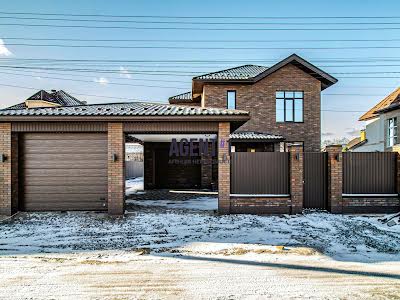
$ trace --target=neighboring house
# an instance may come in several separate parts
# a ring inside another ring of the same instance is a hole
[[[68,106],[85,105],[87,102],[81,101],[70,95],[62,90],[56,91],[58,90],[51,90],[51,92],[47,92],[43,90],[41,90],[36,93],[28,98],[24,102],[5,108],[8,109],[25,109],[30,108],[51,107]]]
[[[368,141],[366,138],[366,134],[365,130],[361,130],[360,135],[359,137],[354,138],[347,143],[344,149],[345,151],[354,152],[365,152],[363,151],[359,151],[360,148],[368,142]]]
[[[287,145],[294,143],[303,145],[304,151],[310,152],[314,151],[319,152],[321,147],[321,91],[336,83],[336,79],[298,56],[294,54],[270,67],[251,65],[246,65],[194,77],[192,81],[192,91],[174,96],[169,98],[169,103],[189,106],[212,107],[244,110],[250,112],[251,120],[236,130],[231,138],[232,151],[283,151],[287,149]]]
[[[400,101],[400,88],[398,88],[373,107],[367,112],[359,118],[359,121],[366,121],[365,132],[367,142],[360,146],[354,151],[361,152],[392,151],[392,146],[398,143],[397,134],[398,114],[397,110],[397,106]]]
[[[384,124],[384,143],[385,151],[394,151],[394,147],[398,148],[400,141],[398,137],[398,128],[400,120],[400,94],[390,105],[377,111],[379,114],[383,124]]]

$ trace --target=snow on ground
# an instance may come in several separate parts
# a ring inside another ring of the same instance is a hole
[[[152,253],[162,253],[219,254],[236,247],[237,251],[254,252],[269,252],[292,253],[303,252],[309,254],[323,253],[337,260],[371,262],[393,260],[400,261],[400,226],[387,227],[378,223],[377,217],[357,216],[346,216],[315,212],[292,216],[218,215],[208,212],[182,211],[164,210],[160,209],[152,211],[135,211],[122,218],[111,218],[104,214],[86,213],[22,213],[12,220],[0,224],[0,255],[28,253],[66,252],[117,249],[149,248]],[[276,246],[284,246],[284,250]]]
[[[125,201],[129,204],[132,204],[137,206],[150,207],[165,207],[171,209],[197,210],[209,211],[218,210],[218,199],[214,197],[205,197],[199,196],[194,198],[186,200],[162,200],[164,199],[156,200],[129,200]]]
[[[213,299],[263,299],[267,298],[296,299],[396,299],[400,293],[400,225],[389,227],[380,223],[377,216],[346,216],[317,212],[309,212],[302,215],[289,216],[217,215],[209,211],[191,210],[192,205],[174,209],[174,203],[170,207],[150,206],[128,213],[125,217],[113,218],[101,213],[20,213],[15,218],[0,221],[0,298],[37,299]]]
[[[135,194],[144,193],[144,178],[142,177],[136,177],[138,178],[130,179],[126,180],[126,194],[127,196]]]

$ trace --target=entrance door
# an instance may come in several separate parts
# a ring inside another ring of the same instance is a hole
[[[324,210],[327,209],[327,153],[321,153],[305,152],[304,155],[304,204],[303,203],[304,208],[313,209],[320,209]]]

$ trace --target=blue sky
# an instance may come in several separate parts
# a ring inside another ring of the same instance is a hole
[[[400,29],[389,30],[333,31],[318,30],[312,31],[254,31],[233,30],[225,31],[137,29],[81,28],[37,27],[32,24],[52,24],[57,25],[76,24],[98,26],[161,27],[258,28],[296,28],[295,25],[235,25],[107,23],[59,20],[55,21],[16,19],[11,17],[71,18],[66,16],[11,15],[2,13],[16,12],[80,14],[188,16],[216,16],[263,17],[280,16],[289,17],[322,16],[395,16],[400,6],[399,1],[188,1],[19,1],[3,1],[0,9],[0,38],[4,43],[0,50],[0,84],[47,89],[62,89],[89,103],[125,101],[117,98],[141,99],[166,103],[168,97],[191,89],[191,76],[247,63],[269,66],[295,52],[339,79],[338,84],[322,92],[322,126],[323,138],[350,137],[364,125],[356,120],[364,112],[399,85],[398,74],[364,74],[370,72],[397,72],[400,58],[398,49],[301,49],[313,47],[384,46],[400,47],[400,41],[389,41],[400,37]],[[383,19],[200,19],[126,18],[122,20],[203,22],[308,23],[322,23],[296,26],[301,28],[321,28],[334,27],[341,28],[400,27],[395,24],[328,25],[323,23],[336,22],[400,22],[400,18]],[[17,43],[37,44],[102,45],[125,46],[187,46],[195,49],[139,49],[35,47],[24,45],[11,45]],[[0,86],[2,97],[0,108],[22,101],[36,90],[13,87]],[[57,65],[39,62],[26,64],[22,59],[29,59],[100,60],[96,62],[65,63]],[[190,42],[97,42],[85,41],[90,39],[185,40]],[[44,41],[16,40],[12,38],[55,38],[82,39],[83,41]],[[196,47],[273,47],[286,49],[200,49]],[[95,71],[66,72],[62,70],[40,70],[44,68],[95,68]],[[378,40],[382,41],[352,42],[336,41],[345,39]],[[109,20],[113,18],[74,17],[78,19]],[[349,59],[345,61],[326,62],[328,59]],[[97,71],[106,69],[115,72],[103,74]],[[357,78],[363,76],[378,76],[387,78]],[[120,62],[104,63],[103,60],[120,60]],[[361,72],[361,74],[339,74],[347,72]],[[217,42],[194,42],[201,40],[213,40]],[[16,69],[9,66],[25,67],[29,69]],[[167,62],[172,60],[184,60],[188,62]],[[237,40],[240,42],[222,42],[225,40]],[[80,94],[105,96],[101,97],[85,96]],[[250,40],[256,40],[262,42],[245,42]],[[54,78],[66,78],[72,80],[63,80]],[[382,60],[388,58],[394,59],[390,61]],[[197,64],[194,60],[204,61]],[[5,25],[10,23],[23,25]],[[317,40],[312,42],[303,40]]]

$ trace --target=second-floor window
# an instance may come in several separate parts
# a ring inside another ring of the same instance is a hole
[[[232,90],[228,91],[227,92],[227,108],[230,109],[236,109],[236,91]]]
[[[276,91],[276,122],[303,122],[303,91]]]
[[[397,138],[397,118],[395,117],[387,120],[388,124],[387,125],[387,146],[390,147],[391,147],[398,143]]]

